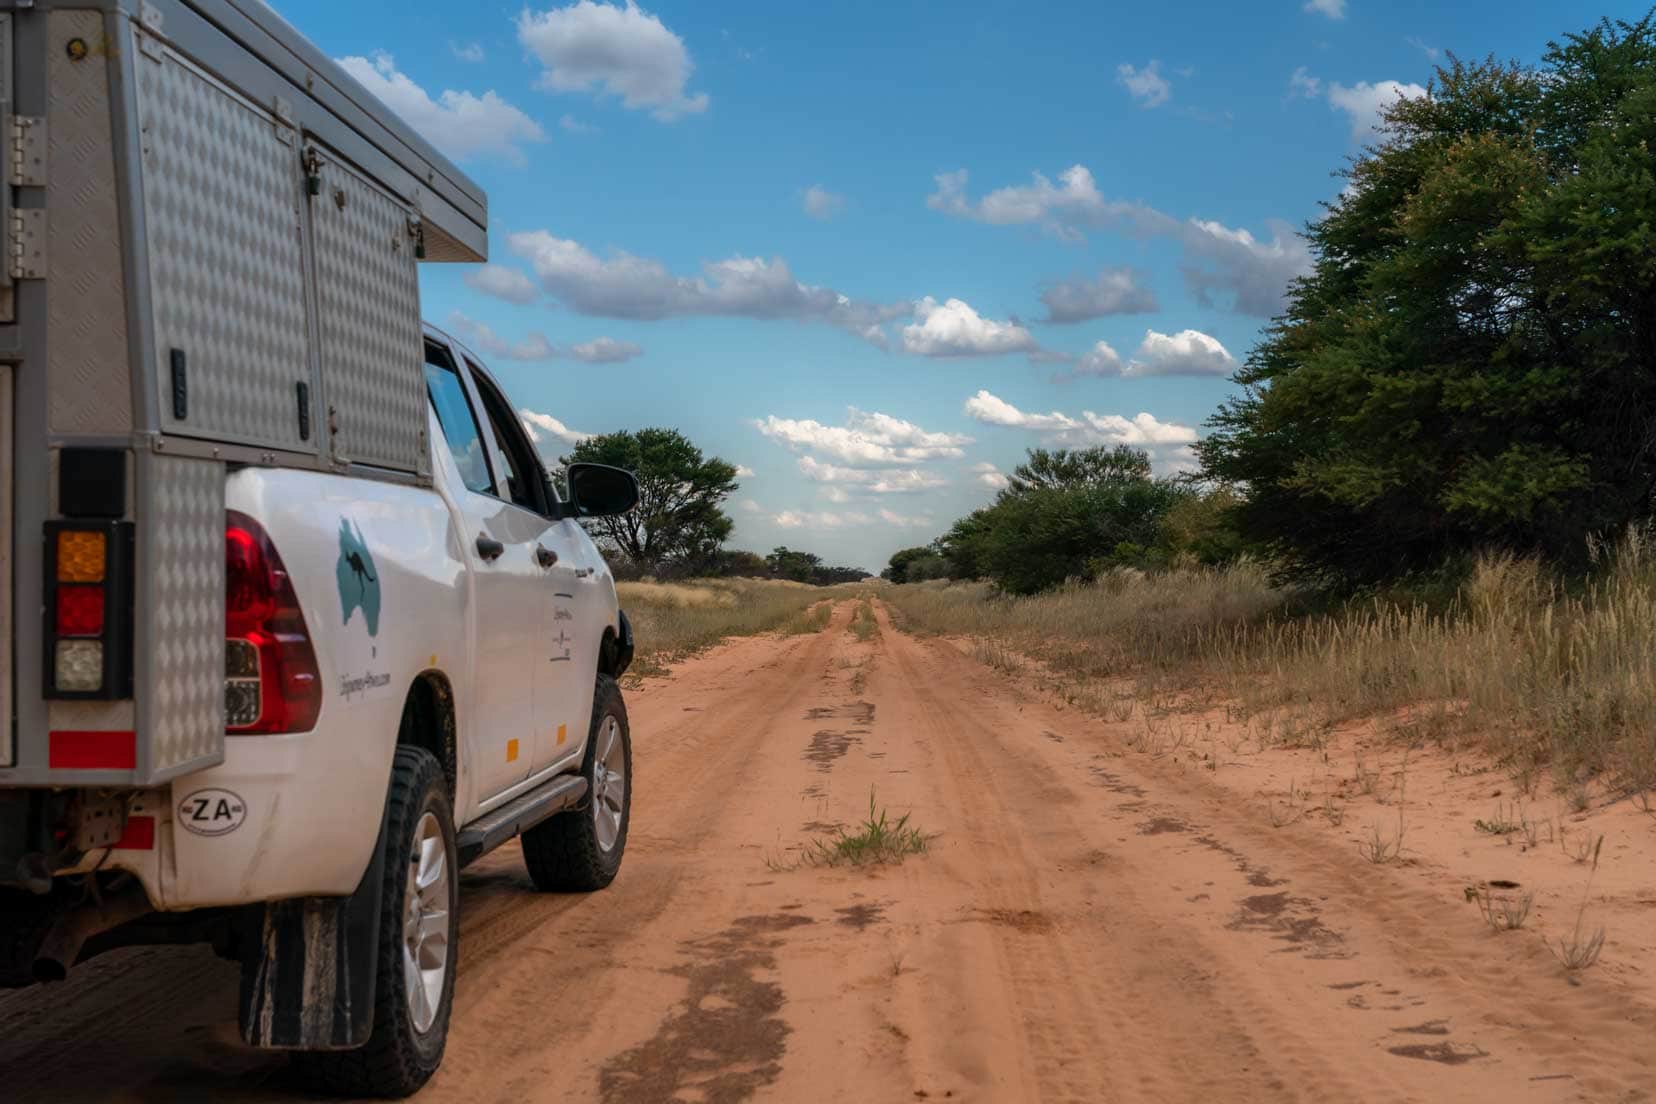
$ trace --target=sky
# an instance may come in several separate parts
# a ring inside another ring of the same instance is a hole
[[[1371,139],[1378,111],[1395,97],[1424,95],[1446,54],[1537,62],[1547,42],[1599,18],[1642,15],[1636,4],[1286,0],[1138,3],[671,0],[549,4],[420,0],[275,0],[276,9],[484,186],[490,203],[490,264],[424,266],[424,314],[478,351],[515,400],[549,462],[586,434],[668,425],[740,469],[731,546],[764,552],[783,544],[876,572],[896,549],[926,543],[993,496],[1028,448],[1127,443],[1148,450],[1159,472],[1184,470],[1213,410],[1236,390],[1229,379],[1311,258],[1298,232],[1342,189],[1337,171]]]

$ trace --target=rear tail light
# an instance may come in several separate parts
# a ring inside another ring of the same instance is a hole
[[[226,530],[226,615],[225,692],[226,730],[232,734],[268,734],[305,731],[314,727],[320,711],[322,691],[316,657],[293,585],[278,552],[262,527],[247,515],[230,510]]]
[[[45,697],[57,699],[122,699],[131,697],[132,621],[132,526],[122,521],[100,522],[56,522],[46,525],[47,593],[45,634],[50,665],[45,673]]]

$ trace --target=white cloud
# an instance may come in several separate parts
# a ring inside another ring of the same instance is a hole
[[[1211,336],[1192,329],[1187,329],[1172,335],[1148,330],[1126,374],[1135,376],[1150,375],[1227,375],[1236,369],[1236,361],[1220,342]]]
[[[803,191],[802,202],[804,212],[811,218],[823,221],[830,220],[841,212],[846,204],[843,196],[829,191],[818,185],[812,185]]]
[[[538,332],[529,332],[522,341],[512,342],[501,337],[487,324],[470,318],[458,311],[453,311],[448,318],[449,328],[472,346],[487,359],[531,362],[551,360],[560,354],[546,337]]]
[[[1350,117],[1352,141],[1363,142],[1379,136],[1383,125],[1382,113],[1401,98],[1419,98],[1428,95],[1427,89],[1421,85],[1390,80],[1384,80],[1373,83],[1364,81],[1348,87],[1336,82],[1328,86],[1328,101],[1334,109],[1344,112]]]
[[[1155,312],[1160,309],[1154,291],[1142,285],[1143,275],[1128,267],[1114,267],[1102,270],[1096,279],[1077,277],[1052,284],[1040,296],[1048,311],[1044,322],[1058,324],[1075,323],[1112,315]]]
[[[849,525],[869,525],[873,520],[867,513],[855,512],[837,513],[787,510],[776,514],[772,520],[781,528],[836,529]]]
[[[569,352],[574,358],[589,363],[621,363],[640,355],[643,351],[640,346],[632,342],[615,340],[606,336],[572,346]]]
[[[1036,432],[1049,444],[1065,447],[1086,447],[1100,445],[1128,445],[1145,450],[1161,471],[1175,471],[1188,467],[1193,457],[1190,447],[1199,437],[1194,428],[1177,423],[1163,422],[1144,411],[1130,419],[1119,415],[1101,415],[1087,410],[1077,419],[1058,412],[1046,414],[1026,413],[984,389],[965,401],[966,414],[988,424]]]
[[[659,120],[668,121],[705,111],[710,101],[706,93],[687,94],[686,87],[695,68],[683,40],[632,0],[621,6],[585,0],[543,12],[523,11],[517,21],[519,42],[545,67],[538,85],[555,92],[596,90],[599,95],[614,95],[629,109],[647,109]]]
[[[1182,221],[1140,203],[1105,200],[1090,172],[1077,164],[1060,175],[1058,187],[1037,172],[1031,186],[1004,188],[972,201],[966,190],[967,176],[964,170],[937,176],[938,190],[927,199],[928,206],[950,215],[996,225],[1034,225],[1065,239],[1078,240],[1084,231],[1112,229],[1132,234],[1174,238],[1182,244],[1187,261],[1183,271],[1187,285],[1202,305],[1215,305],[1215,293],[1223,293],[1241,313],[1267,317],[1279,313],[1290,280],[1310,270],[1310,250],[1286,222],[1269,221],[1270,240],[1257,239],[1246,229],[1232,229],[1216,221],[1192,219]]]
[[[1166,102],[1171,96],[1171,84],[1159,73],[1159,61],[1153,60],[1141,71],[1130,64],[1120,64],[1117,69],[1117,80],[1143,108],[1154,108]]]
[[[881,305],[853,300],[830,288],[804,284],[796,279],[783,258],[736,257],[703,265],[700,277],[675,276],[659,261],[617,251],[602,259],[579,243],[541,230],[509,234],[506,247],[529,263],[544,290],[579,313],[603,317],[653,320],[678,316],[706,315],[821,322],[841,328],[884,348],[887,341],[882,325],[912,312],[912,304]]]
[[[986,462],[981,462],[973,466],[972,470],[976,477],[977,482],[993,490],[998,491],[1006,488],[1010,482],[1009,478],[992,463]]]
[[[1118,352],[1106,342],[1101,340],[1079,358],[1075,370],[1076,374],[1100,376],[1116,376],[1125,374],[1126,366]]]
[[[574,445],[591,438],[592,434],[571,429],[554,416],[520,407],[518,413],[532,440],[547,458],[553,458],[558,450],[558,444]]]
[[[891,510],[882,508],[878,512],[880,519],[890,525],[902,527],[923,527],[933,525],[932,519],[928,516],[914,516],[901,514]]]
[[[545,141],[544,131],[534,120],[491,90],[479,96],[470,92],[446,90],[435,100],[420,86],[398,70],[392,55],[381,51],[368,58],[353,56],[335,59],[350,74],[419,133],[456,161],[483,155],[497,156],[519,166],[525,162],[523,144]]]
[[[559,125],[563,130],[569,133],[581,135],[596,133],[599,128],[581,121],[571,114],[566,113],[560,116]]]
[[[876,494],[890,494],[913,493],[934,489],[947,484],[947,479],[940,475],[914,468],[904,469],[874,469],[837,466],[817,460],[810,456],[802,456],[797,463],[801,473],[814,482],[855,487],[860,491]],[[846,496],[842,494],[834,496],[836,501],[844,501]]]
[[[761,513],[765,510],[759,503],[754,500],[744,498],[737,501],[737,508],[746,513]]]
[[[637,344],[602,337],[564,349],[554,345],[541,332],[531,331],[520,342],[512,342],[499,336],[493,328],[458,311],[452,311],[448,319],[449,328],[487,358],[517,361],[543,361],[566,356],[588,363],[620,363],[640,355],[643,350]]]
[[[1235,311],[1266,318],[1280,312],[1290,282],[1311,270],[1311,255],[1307,242],[1287,223],[1274,219],[1267,224],[1273,234],[1269,241],[1257,239],[1247,229],[1231,229],[1218,222],[1192,219],[1183,226],[1181,236],[1187,257],[1201,263],[1181,266],[1186,285],[1201,306],[1219,306],[1215,293],[1231,297]]]
[[[862,467],[889,467],[963,456],[963,446],[973,442],[969,436],[927,431],[915,424],[885,414],[849,408],[845,426],[828,426],[813,420],[782,419],[773,415],[753,423],[761,433],[798,453],[814,452],[829,456],[843,464]]]
[[[1435,63],[1439,58],[1442,51],[1437,47],[1429,45],[1420,38],[1415,36],[1406,38],[1407,43],[1422,52],[1428,60]]]
[[[1075,374],[1111,377],[1137,377],[1157,375],[1227,375],[1236,369],[1236,361],[1218,340],[1199,331],[1189,329],[1170,335],[1148,329],[1132,360],[1124,360],[1107,342],[1099,341],[1076,361]]]
[[[1319,13],[1333,20],[1340,20],[1344,18],[1346,13],[1346,0],[1309,0],[1302,6],[1305,12]]]
[[[1296,68],[1290,77],[1288,99],[1300,98],[1315,99],[1320,97],[1322,92],[1322,83],[1321,79],[1311,74],[1305,65]]]
[[[952,298],[941,304],[928,296],[915,305],[916,322],[905,327],[902,332],[903,349],[909,353],[933,357],[991,355],[1034,351],[1040,346],[1026,328],[1013,321],[1003,323],[983,318],[967,302]]]
[[[474,42],[466,44],[450,43],[451,51],[457,59],[470,63],[482,63],[486,58],[486,52],[480,43]]]
[[[755,476],[756,472],[751,468],[745,465],[737,464],[735,473],[738,478],[750,478]]]
[[[497,264],[487,263],[466,272],[464,280],[469,287],[482,293],[519,305],[528,305],[540,298],[540,291],[532,280],[520,270]]]
[[[1013,428],[1019,428],[1051,433],[1067,433],[1077,431],[1082,428],[1080,423],[1058,412],[1043,415],[1023,412],[986,390],[980,390],[965,402],[964,409],[966,414],[985,424]]]
[[[936,175],[937,190],[927,199],[928,206],[943,213],[993,225],[1037,225],[1063,238],[1078,238],[1082,229],[1123,228],[1153,233],[1177,222],[1141,203],[1105,200],[1090,171],[1079,163],[1060,173],[1057,186],[1039,172],[1033,173],[1031,185],[1005,187],[988,193],[974,203],[967,194],[968,175],[965,169]]]

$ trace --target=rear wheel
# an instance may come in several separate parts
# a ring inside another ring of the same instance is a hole
[[[295,1063],[304,1080],[319,1090],[345,1095],[399,1098],[413,1094],[434,1074],[442,1060],[452,1005],[458,933],[458,870],[455,831],[441,767],[427,750],[402,746],[396,751],[384,842],[386,848],[375,986],[375,1020],[368,1044],[357,1050],[296,1054]]]
[[[522,835],[522,847],[526,866],[536,886],[543,891],[588,892],[604,888],[612,882],[621,865],[629,825],[632,772],[629,725],[619,686],[611,676],[599,674],[582,773],[588,784],[588,797],[581,808],[553,816]]]

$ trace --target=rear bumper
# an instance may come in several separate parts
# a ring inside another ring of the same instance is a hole
[[[168,786],[131,792],[126,835],[115,849],[88,851],[77,865],[55,871],[60,874],[121,870],[136,875],[156,908],[167,911],[239,905],[297,897],[350,895],[357,887],[374,851],[388,783],[393,745],[355,733],[320,729],[304,734],[230,738],[223,764],[176,780]]]

